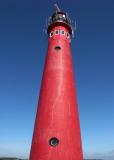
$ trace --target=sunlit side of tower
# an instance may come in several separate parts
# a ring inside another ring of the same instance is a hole
[[[76,95],[75,86],[75,82],[73,70],[71,51],[71,47],[70,45],[73,32],[71,21],[67,13],[63,12],[57,7],[56,12],[50,17],[49,22],[48,29],[47,29],[49,37],[48,42],[48,46],[46,59],[43,76],[38,105],[38,108],[35,123],[33,136],[30,155],[30,160],[83,160],[81,139],[80,128],[78,110]]]

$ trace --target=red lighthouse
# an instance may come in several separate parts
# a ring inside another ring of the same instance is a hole
[[[72,34],[73,32],[70,19],[67,13],[60,11],[58,7],[56,11],[50,18],[47,31],[49,36],[47,53],[42,82],[40,93],[36,118],[35,123],[32,143],[31,148],[30,156],[30,160],[83,160],[82,151],[80,128],[78,110],[75,88],[75,83],[73,70],[71,50],[71,46],[70,46]]]

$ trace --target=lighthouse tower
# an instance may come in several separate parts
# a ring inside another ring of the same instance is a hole
[[[30,160],[82,160],[83,158],[82,153],[82,149],[80,129],[78,109],[76,94],[75,87],[75,82],[73,70],[71,50],[71,41],[73,30],[71,25],[71,21],[67,13],[61,11],[56,5],[56,11],[49,19],[49,24],[47,29],[48,35],[48,46],[45,65],[42,80],[37,112],[36,117],[32,142],[30,156]]]

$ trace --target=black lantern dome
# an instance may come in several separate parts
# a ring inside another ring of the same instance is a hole
[[[57,10],[56,11],[49,19],[47,33],[48,31],[48,35],[51,31],[52,29],[53,28],[57,26],[61,26],[66,27],[71,35],[73,34],[73,29],[72,28],[71,21],[67,13],[60,11],[61,10],[57,7],[59,6],[55,6],[58,8],[56,8]]]

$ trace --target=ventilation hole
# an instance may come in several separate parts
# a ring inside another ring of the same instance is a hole
[[[60,46],[56,46],[55,49],[57,51],[61,50],[61,47]]]
[[[59,140],[55,137],[54,137],[49,140],[49,144],[53,147],[55,147],[59,144]]]

